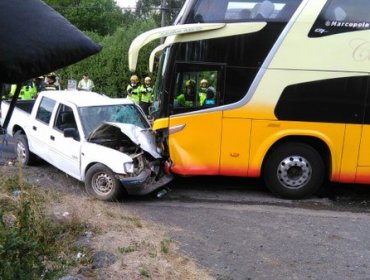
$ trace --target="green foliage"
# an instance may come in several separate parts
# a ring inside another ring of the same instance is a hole
[[[171,239],[163,239],[161,242],[161,252],[165,254],[168,254],[169,250],[170,242],[171,244]]]
[[[74,261],[66,249],[71,247],[70,243],[85,230],[84,226],[75,221],[64,224],[57,223],[46,215],[44,208],[44,199],[29,186],[22,186],[20,194],[16,196],[9,194],[9,190],[13,190],[18,189],[20,184],[12,178],[1,180],[0,191],[0,279],[51,279],[61,273],[71,265],[73,265]]]
[[[119,247],[118,250],[121,254],[125,254],[130,253],[136,251],[138,251],[138,248],[137,247],[129,246],[127,247]]]
[[[150,278],[150,273],[147,268],[141,268],[140,271],[140,276],[142,276],[146,278]]]
[[[141,18],[153,18],[159,27],[161,24],[161,19],[162,13],[161,6],[162,0],[138,0],[136,8],[136,15]],[[174,22],[185,1],[186,0],[166,0],[165,7],[165,20],[164,25],[170,25]]]
[[[123,14],[120,8],[116,4],[114,0],[45,0],[46,3],[57,11],[67,19],[80,30],[93,32],[102,35],[112,34],[118,27],[127,24],[132,21],[133,15],[130,13]]]
[[[114,0],[45,0],[45,2],[60,13],[94,41],[100,44],[103,48],[101,52],[80,62],[57,71],[62,80],[62,87],[66,88],[68,79],[76,80],[77,82],[81,79],[84,72],[88,72],[95,85],[94,91],[102,93],[112,97],[121,97],[124,95],[131,73],[128,68],[128,49],[133,39],[142,33],[151,29],[156,28],[160,25],[160,8],[161,0],[139,0],[137,4],[137,9],[135,13],[128,11],[123,12],[116,4]],[[149,44],[140,51],[136,74],[141,78],[149,75],[148,70],[149,57],[152,50],[159,44],[159,40]],[[174,20],[183,4],[185,0],[167,0],[166,5],[166,24],[171,24]]]
[[[59,75],[63,77],[65,84],[67,79],[81,80],[83,72],[88,72],[90,77],[95,82],[95,91],[100,92],[112,97],[121,97],[126,89],[131,74],[128,68],[128,51],[130,44],[136,36],[151,29],[156,28],[155,22],[151,20],[145,21],[138,21],[124,28],[119,28],[111,35],[102,37],[94,33],[89,32],[85,33],[96,42],[102,45],[103,49],[100,53],[59,71]],[[140,52],[137,70],[137,74],[142,77],[148,74],[148,64],[150,53],[159,42],[150,43]]]

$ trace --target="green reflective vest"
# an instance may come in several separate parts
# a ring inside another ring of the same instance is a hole
[[[141,96],[141,102],[150,103],[152,103],[152,94],[153,90],[152,87],[148,87],[142,86],[142,91],[143,89]]]
[[[139,103],[141,99],[142,87],[141,85],[137,85],[136,87],[133,87],[130,85],[127,86],[127,91],[129,98],[138,104],[140,104]]]
[[[37,94],[37,89],[35,83],[31,82],[33,83],[26,85],[22,86],[22,87],[19,94],[18,99],[25,100],[30,100],[36,98]],[[11,97],[14,96],[17,86],[18,85],[12,85],[11,88],[10,95]]]

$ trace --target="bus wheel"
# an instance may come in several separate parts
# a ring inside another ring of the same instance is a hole
[[[284,198],[291,199],[297,199],[310,196],[316,192],[321,186],[323,184],[325,171],[324,170],[324,163],[319,153],[312,147],[308,145],[296,142],[291,142],[280,145],[270,153],[266,159],[263,171],[263,176],[267,187],[275,194]]]

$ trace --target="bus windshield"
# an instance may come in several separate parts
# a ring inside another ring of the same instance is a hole
[[[225,0],[219,1],[204,0],[198,1],[186,23],[194,23],[198,22],[202,23],[223,22],[261,21],[286,21],[291,16],[291,12],[295,10],[297,6],[301,1],[273,0]]]
[[[157,76],[153,91],[153,102],[149,110],[149,111],[151,118],[155,119],[159,117],[160,117],[161,113],[163,109],[163,105],[166,101],[165,97],[164,78],[164,73],[165,67],[164,67],[167,54],[167,49],[165,49],[162,54],[160,58],[160,61],[158,69]]]

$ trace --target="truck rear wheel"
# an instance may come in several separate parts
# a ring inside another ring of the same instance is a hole
[[[28,141],[26,135],[21,132],[22,131],[18,131],[14,134],[15,144],[15,152],[17,156],[19,162],[20,162],[22,166],[31,165],[35,162],[36,158],[36,156],[29,150]]]
[[[266,185],[273,193],[284,198],[293,199],[297,199],[310,196],[316,192],[321,186],[323,184],[325,172],[324,167],[324,163],[319,153],[312,147],[303,143],[295,142],[290,142],[281,145],[276,148],[270,153],[266,159],[263,174]]]
[[[87,192],[95,197],[100,200],[109,201],[113,201],[119,199],[123,192],[123,187],[120,183],[118,179],[115,178],[115,174],[106,166],[102,164],[95,164],[87,171],[85,181],[85,187]]]

